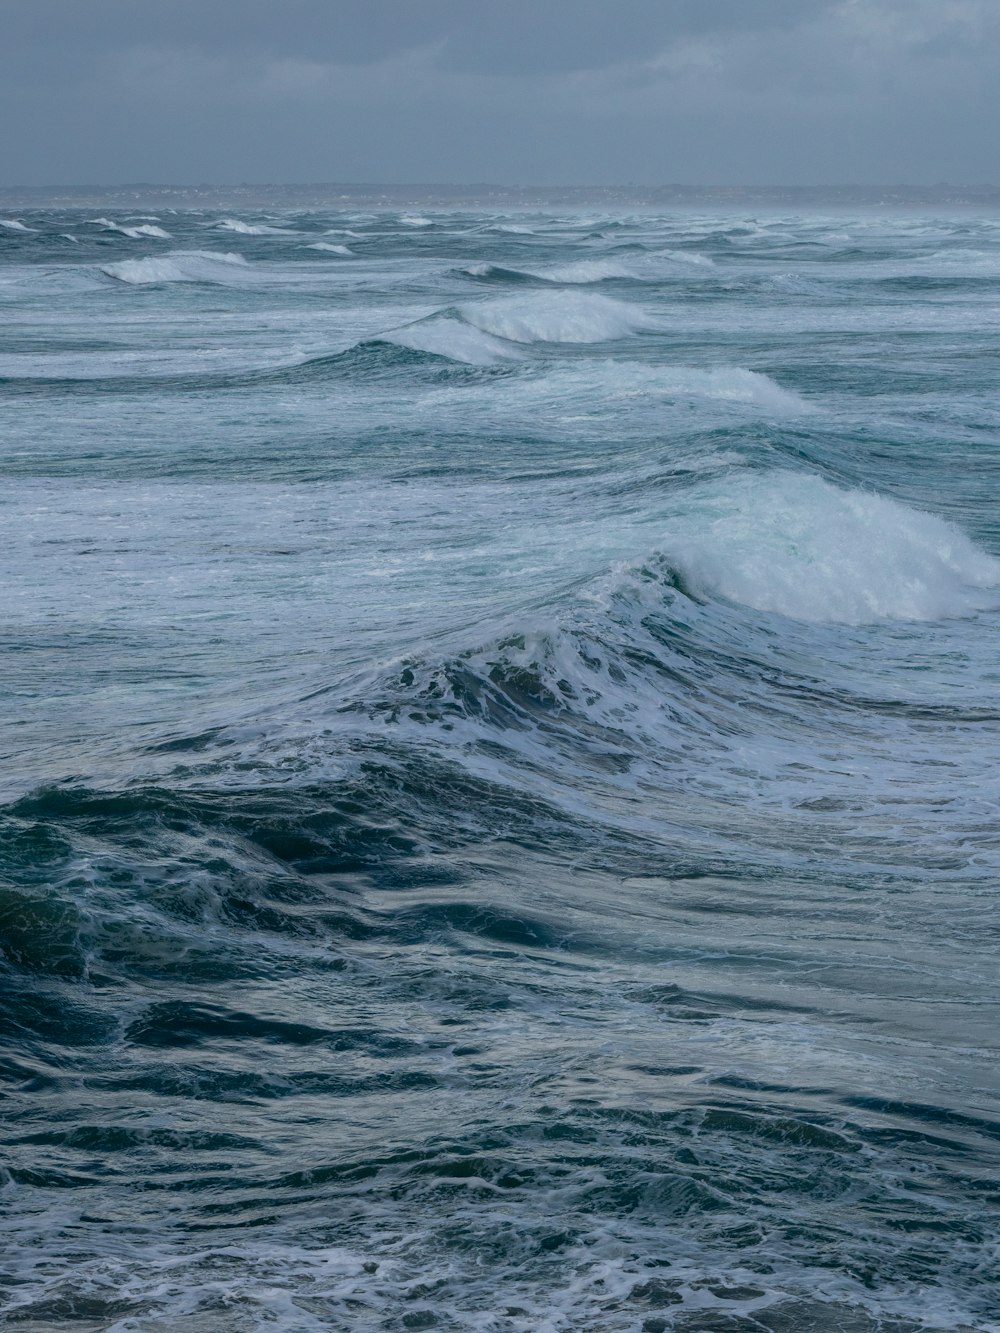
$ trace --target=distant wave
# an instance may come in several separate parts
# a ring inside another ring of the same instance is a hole
[[[226,218],[213,224],[215,229],[233,232],[241,235],[256,236],[274,235],[279,236],[296,234],[293,229],[275,227],[263,224],[249,224],[238,219]]]
[[[113,231],[133,239],[171,239],[171,234],[159,226],[147,223],[131,226],[119,224],[108,218],[93,219],[93,225],[100,225],[104,230]]]
[[[676,274],[678,268],[714,269],[713,260],[697,253],[677,251],[662,251],[657,253],[631,258],[588,258],[554,266],[534,268],[519,268],[484,262],[469,265],[462,270],[467,276],[482,281],[497,283],[523,282],[548,283],[559,285],[587,285],[613,280],[639,282],[657,281]]]
[[[381,340],[475,364],[488,364],[507,357],[517,357],[521,346],[539,343],[588,344],[624,338],[659,325],[639,307],[594,294],[552,292],[466,303],[425,320],[380,334]]]
[[[135,285],[181,282],[230,282],[234,280],[234,269],[246,266],[248,262],[239,254],[202,251],[176,251],[164,256],[122,261],[100,266],[100,271],[119,281]]]
[[[613,383],[612,392],[616,398],[663,398],[667,399],[706,398],[737,404],[751,404],[776,415],[800,414],[816,411],[815,406],[793,391],[783,387],[766,374],[738,367],[724,366],[705,368],[668,366],[624,365],[613,363],[607,372]]]

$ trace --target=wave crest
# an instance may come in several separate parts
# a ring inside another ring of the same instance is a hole
[[[729,480],[712,491],[702,490],[691,510],[679,520],[665,551],[695,591],[719,595],[762,611],[774,612],[799,620],[860,624],[888,620],[929,621],[970,614],[1000,602],[1000,562],[977,547],[963,532],[945,520],[874,493],[842,489],[816,477],[781,473]]]
[[[137,285],[182,282],[230,282],[234,280],[234,269],[247,266],[247,261],[239,254],[202,251],[177,251],[165,256],[122,261],[100,266],[100,271],[119,281]]]

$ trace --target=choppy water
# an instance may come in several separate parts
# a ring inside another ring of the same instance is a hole
[[[401,213],[123,217],[51,211],[6,218],[0,228],[3,573],[0,924],[2,951],[2,1298],[10,1328],[148,1333],[412,1329],[849,1333],[1000,1329],[997,901],[1000,570],[1000,222],[986,219]]]

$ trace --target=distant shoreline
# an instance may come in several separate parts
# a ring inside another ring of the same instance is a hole
[[[835,208],[858,207],[909,208],[948,207],[1000,209],[1000,185],[784,186],[691,186],[676,184],[657,186],[534,186],[334,183],[300,184],[181,185],[139,183],[104,186],[0,186],[0,208],[95,207],[122,207],[195,208],[202,207],[307,208],[488,207],[498,208],[605,207],[694,207]]]

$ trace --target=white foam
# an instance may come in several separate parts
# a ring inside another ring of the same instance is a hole
[[[158,226],[150,224],[144,224],[132,227],[121,226],[116,229],[131,238],[171,239],[171,233]]]
[[[584,344],[623,338],[642,330],[659,326],[640,308],[596,294],[569,292],[543,292],[462,305],[458,309],[463,320],[486,333],[518,343],[552,342]]]
[[[718,594],[762,611],[776,612],[800,620],[859,624],[887,620],[925,621],[972,614],[985,607],[1000,605],[1000,562],[979,549],[965,534],[945,520],[873,493],[838,488],[816,477],[787,473],[734,477],[698,492],[691,508],[675,520],[664,549],[696,591]]]
[[[123,261],[100,266],[102,273],[123,282],[139,285],[146,284],[180,282],[232,282],[235,278],[234,269],[247,266],[247,261],[238,254],[200,251],[177,251],[161,258],[147,258]]]
[[[686,264],[697,267],[714,268],[716,263],[709,257],[696,252],[666,250],[662,252],[662,257],[676,263]]]
[[[26,233],[33,232],[36,230],[28,227],[20,221],[13,219],[0,219],[0,227],[10,230]]]
[[[688,368],[680,367],[616,366],[612,364],[610,370],[621,383],[615,397],[624,398],[660,397],[669,399],[707,398],[739,405],[751,405],[773,415],[796,415],[815,411],[814,406],[794,392],[784,388],[765,374],[737,367]]]
[[[678,265],[699,268],[714,268],[713,260],[696,253],[680,251],[663,251],[658,253],[622,259],[593,259],[579,260],[543,271],[536,275],[553,282],[577,284],[594,283],[616,278],[637,281],[656,281],[672,275]]]
[[[132,226],[123,225],[107,218],[91,219],[91,225],[97,225],[106,230],[113,231],[133,239],[149,238],[156,239],[171,239],[171,234],[159,226],[144,224]]]
[[[440,317],[408,325],[381,335],[381,340],[403,347],[446,357],[466,364],[487,365],[518,357],[520,353],[514,346],[458,319]]]
[[[163,227],[156,227],[151,223],[144,223],[137,227],[124,227],[120,229],[128,236],[152,236],[153,239],[167,241],[171,238],[171,233],[164,231]]]
[[[433,225],[433,220],[425,216],[419,215],[402,215],[399,220],[403,225],[420,228],[427,227]]]
[[[250,224],[237,219],[227,218],[214,223],[215,229],[229,231],[243,235],[257,236],[270,235],[286,235],[295,234],[290,229],[274,227],[262,224]]]
[[[316,242],[310,244],[304,248],[336,254],[343,256],[349,256],[354,253],[347,247],[343,245],[323,242]]]
[[[712,261],[704,256],[682,252],[663,252],[659,254],[633,257],[628,259],[594,258],[581,259],[547,268],[513,268],[486,262],[480,262],[467,266],[463,271],[471,277],[487,277],[511,273],[543,282],[566,285],[588,285],[610,280],[657,281],[674,273],[678,264],[690,267],[714,267]]]
[[[616,278],[629,278],[633,276],[632,270],[623,263],[605,259],[575,261],[554,267],[538,275],[554,282],[572,284],[588,284]]]

